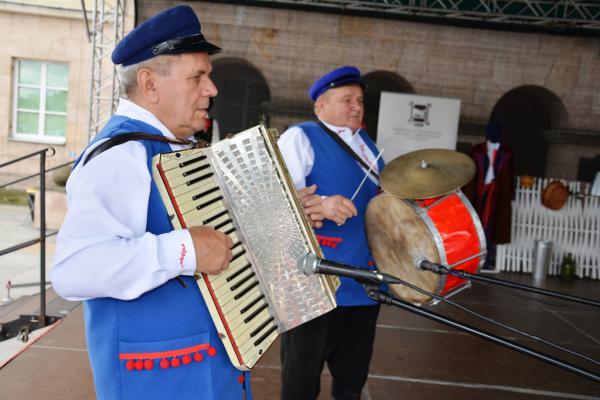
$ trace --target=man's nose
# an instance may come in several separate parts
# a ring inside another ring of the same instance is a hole
[[[207,84],[204,89],[204,95],[208,97],[213,97],[217,96],[218,92],[218,90],[216,86],[213,81],[209,78]]]

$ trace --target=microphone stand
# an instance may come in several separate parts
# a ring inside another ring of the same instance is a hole
[[[449,274],[465,280],[475,280],[525,291],[532,292],[543,295],[594,306],[600,307],[600,301],[596,301],[591,299],[570,295],[558,292],[517,283],[472,273],[466,271],[450,269],[450,268],[444,265],[431,262],[423,258],[416,260],[417,268],[440,274]]]
[[[477,328],[407,302],[379,289],[379,287],[371,283],[361,283],[366,291],[369,298],[381,304],[391,305],[443,324],[478,337],[545,362],[570,372],[594,381],[600,383],[600,376],[592,371],[577,366],[568,362],[560,360],[550,355],[540,352],[528,347]]]

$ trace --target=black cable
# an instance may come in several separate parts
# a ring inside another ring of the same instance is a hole
[[[503,323],[478,313],[453,301],[429,292],[403,280],[402,284],[416,291],[458,308],[465,312],[499,327],[506,329],[512,332],[523,336],[532,340],[546,344],[558,350],[560,350],[577,357],[581,358],[597,365],[600,365],[600,362],[597,361],[589,357],[563,347],[548,341],[542,338],[537,337],[509,326]]]

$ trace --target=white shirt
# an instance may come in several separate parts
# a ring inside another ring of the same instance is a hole
[[[278,141],[278,145],[291,177],[297,189],[305,188],[306,184],[306,177],[311,173],[314,163],[314,152],[309,140],[303,130],[300,127],[294,126],[288,129],[283,133]],[[376,157],[362,138],[357,132],[352,132],[350,128],[344,127],[338,127],[322,121],[329,129],[338,134],[365,162],[368,166],[372,165]],[[378,182],[370,173],[368,176],[374,183],[378,184]],[[378,167],[376,163],[372,170],[378,173]],[[367,169],[361,166],[366,175]]]
[[[487,154],[489,162],[484,183],[487,184],[491,183],[495,179],[494,166],[495,162],[495,158],[494,154],[495,152],[497,157],[497,152],[500,146],[500,142],[494,143],[487,141]]]
[[[67,183],[68,212],[58,235],[52,269],[50,273],[54,289],[64,298],[75,301],[101,297],[109,297],[126,300],[133,299],[179,275],[193,275],[195,268],[195,253],[190,234],[187,230],[177,230],[159,235],[146,232],[147,213],[151,179],[147,166],[146,148],[138,141],[130,141],[105,151],[84,166],[81,161],[73,171]],[[152,113],[127,100],[121,98],[116,114],[142,121],[159,129],[167,138],[175,137]],[[173,150],[182,149],[181,145],[170,145]]]

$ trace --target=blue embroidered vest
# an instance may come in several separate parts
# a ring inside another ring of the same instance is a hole
[[[84,302],[86,336],[98,399],[215,399],[242,399],[245,386],[250,396],[249,374],[241,372],[234,368],[228,358],[194,278],[181,276],[187,286],[183,287],[177,280],[173,279],[133,300],[125,301],[109,298],[98,298]],[[157,235],[173,230],[156,186],[152,181],[147,216],[147,231]],[[92,142],[130,132],[141,132],[161,135],[160,131],[145,123],[120,116],[113,116],[105,127]],[[151,158],[159,153],[172,151],[167,143],[154,141],[140,141],[146,147],[148,167],[151,174]]]
[[[306,186],[317,184],[317,194],[324,196],[340,194],[350,199],[364,177],[364,172],[355,159],[340,147],[317,123],[309,122],[298,125],[305,133],[311,144],[315,157],[312,170],[306,178]],[[327,219],[321,229],[314,229],[326,259],[354,266],[370,269],[374,269],[374,261],[368,245],[365,226],[365,215],[367,204],[377,193],[377,185],[367,178],[353,202],[358,212],[357,216],[349,219],[341,226]],[[349,278],[341,278],[341,285],[336,294],[337,305],[344,306],[371,305],[376,303],[368,298],[362,286],[354,280]],[[358,132],[373,154],[377,155],[379,151],[364,129]],[[383,170],[384,162],[379,158],[378,165],[379,171]]]

